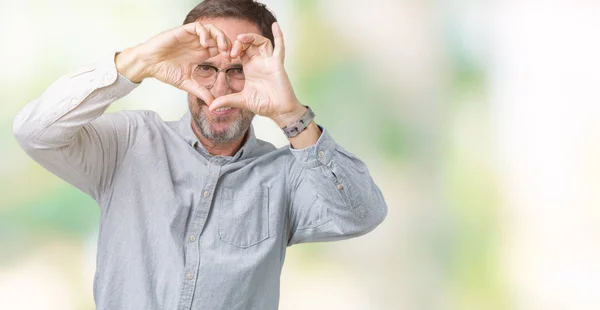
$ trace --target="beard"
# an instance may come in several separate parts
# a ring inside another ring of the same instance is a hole
[[[192,110],[192,116],[198,128],[203,136],[216,144],[224,144],[231,143],[236,141],[245,135],[249,128],[252,120],[255,114],[242,108],[234,120],[223,130],[218,131],[211,125],[214,123],[223,123],[228,122],[231,117],[218,117],[210,120],[205,114],[202,108],[205,104],[203,100],[197,99],[198,112],[195,116]]]

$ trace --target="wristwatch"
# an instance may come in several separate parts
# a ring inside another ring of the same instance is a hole
[[[313,120],[315,116],[315,115],[309,106],[304,106],[308,109],[307,110],[301,118],[295,123],[291,125],[283,127],[282,129],[285,134],[288,138],[291,138],[296,136],[306,129],[308,126]]]

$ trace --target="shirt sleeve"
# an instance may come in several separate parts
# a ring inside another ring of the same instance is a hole
[[[109,187],[117,167],[123,159],[130,143],[130,137],[132,128],[130,119],[126,113],[107,114],[100,117],[110,104],[131,92],[137,85],[118,73],[114,61],[115,54],[91,66],[81,68],[63,76],[56,81],[38,98],[29,103],[18,113],[13,122],[13,131],[17,140],[26,153],[45,168],[88,194],[98,201],[102,199],[101,194],[105,188]]]
[[[291,192],[291,200],[289,216],[289,226],[288,245],[307,242],[331,241],[351,238],[365,234],[379,225],[387,215],[387,206],[380,190],[371,177],[365,164],[360,160],[337,144],[325,129],[321,127],[322,133],[316,144],[307,148],[297,150],[290,147],[294,160],[289,169],[289,184]]]

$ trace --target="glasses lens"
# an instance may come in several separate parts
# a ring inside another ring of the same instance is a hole
[[[217,74],[217,69],[214,67],[207,65],[199,65],[194,71],[193,75],[193,79],[195,80],[201,85],[208,88],[212,87],[216,80]]]
[[[240,68],[231,68],[227,70],[227,74],[230,79],[235,79],[244,80],[245,78],[243,68],[239,67]]]
[[[245,82],[245,77],[244,73],[243,68],[239,67],[237,68],[231,68],[226,71],[228,84],[234,91],[240,91],[243,89]]]
[[[217,70],[214,67],[206,65],[200,65],[196,68],[195,73],[195,75],[200,78],[208,79],[209,78],[214,78],[216,75]]]

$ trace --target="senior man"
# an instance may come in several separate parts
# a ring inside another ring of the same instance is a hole
[[[94,293],[97,309],[274,309],[278,307],[280,276],[287,246],[299,243],[338,240],[359,236],[372,230],[385,218],[387,209],[383,196],[361,161],[337,144],[325,129],[316,125],[311,109],[299,103],[284,68],[284,39],[274,16],[264,5],[250,0],[206,0],[188,14],[183,25],[162,33],[141,44],[111,55],[107,59],[65,75],[19,112],[14,122],[14,134],[25,151],[44,167],[94,198],[101,208],[101,216]],[[146,78],[154,78],[188,92],[189,111],[179,121],[165,122],[153,111],[127,111],[103,114],[110,104],[127,95]],[[250,123],[255,114],[271,118],[289,138],[290,146],[279,149],[255,137]]]

